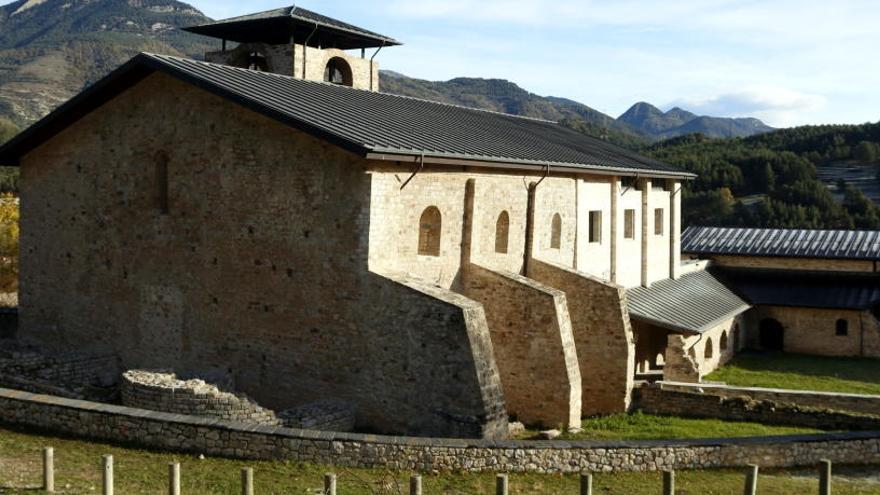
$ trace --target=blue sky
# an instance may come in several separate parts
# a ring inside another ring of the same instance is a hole
[[[378,2],[327,0],[302,0],[297,5],[397,38],[406,45],[383,51],[377,59],[382,67],[423,79],[444,80],[460,76],[506,78],[537,94],[572,98],[616,117],[637,101],[649,101],[665,110],[677,104],[696,113],[723,116],[756,116],[775,126],[826,123],[858,123],[880,120],[880,66],[877,62],[877,50],[880,45],[880,7],[876,0],[651,0],[385,0]],[[196,0],[189,2],[215,19],[283,6],[285,1]]]

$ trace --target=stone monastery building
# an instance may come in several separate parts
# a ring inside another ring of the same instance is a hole
[[[395,434],[498,438],[506,436],[509,417],[534,425],[576,427],[583,416],[627,411],[635,377],[664,368],[672,377],[699,379],[753,339],[746,314],[753,304],[723,283],[706,261],[681,262],[681,187],[693,175],[549,122],[382,94],[375,50],[399,44],[394,39],[293,7],[192,27],[189,31],[223,40],[221,49],[201,61],[141,53],[0,149],[0,163],[21,167],[22,219],[21,228],[20,337],[48,347],[114,352],[126,369],[219,370],[232,376],[237,387],[268,407],[281,409],[331,398],[353,405],[360,429]],[[774,303],[762,304],[760,321],[774,317],[785,326],[802,317]],[[785,349],[821,351],[825,343],[802,347],[793,329],[785,329]],[[851,336],[858,333],[856,310],[849,322]],[[714,257],[717,253],[692,249],[689,255]]]

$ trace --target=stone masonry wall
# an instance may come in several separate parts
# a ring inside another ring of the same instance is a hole
[[[874,262],[858,260],[844,260],[804,258],[769,257],[712,255],[711,258],[717,266],[732,267],[778,269],[824,271],[861,272],[877,272]]]
[[[539,282],[558,289],[565,293],[570,316],[582,381],[582,411],[584,416],[625,412],[629,407],[634,374],[634,344],[632,330],[626,306],[624,289],[561,266],[534,259],[529,262],[528,276]]]
[[[880,416],[871,416],[802,407],[765,400],[754,400],[744,396],[728,398],[710,394],[670,390],[665,387],[654,384],[645,384],[638,391],[636,406],[643,412],[656,415],[752,422],[771,425],[794,426],[835,431],[873,431],[880,430]]]
[[[48,397],[0,389],[0,422],[103,441],[128,443],[150,448],[245,459],[282,460],[355,467],[429,472],[433,471],[562,473],[710,469],[758,464],[765,468],[814,466],[823,458],[839,464],[871,465],[880,463],[880,432],[843,433],[819,435],[738,439],[635,442],[603,442],[569,441],[564,442],[449,440],[389,437],[307,431],[230,423],[219,420],[137,410],[115,406]]]
[[[166,75],[152,74],[22,158],[21,321],[19,336],[60,352],[74,345],[83,350],[120,356],[123,369],[173,369],[185,375],[207,369],[221,369],[233,378],[237,388],[265,406],[279,411],[331,397],[354,405],[360,427],[396,434],[455,436],[506,436],[506,412],[482,307],[458,295],[415,281],[368,272],[371,178],[361,158]],[[159,207],[157,163],[168,163],[168,214]]]
[[[357,89],[379,91],[379,64],[350,54],[344,51],[335,49],[321,49],[310,47],[306,48],[302,45],[268,45],[261,43],[249,43],[240,45],[234,49],[224,52],[220,51],[207,53],[205,58],[209,62],[247,68],[252,51],[264,54],[270,72],[307,80],[323,82],[325,69],[330,59],[336,57],[344,59],[351,67],[353,87]],[[305,64],[305,75],[302,73]]]
[[[277,425],[282,424],[273,411],[265,409],[245,395],[221,391],[215,386],[198,379],[182,381],[173,373],[130,370],[123,374],[121,393],[123,405],[133,408],[215,418],[252,424]]]
[[[753,309],[746,314],[748,329],[748,343],[751,348],[760,348],[760,325],[762,320],[769,318],[779,321],[784,329],[784,348],[785,352],[833,356],[849,356],[880,357],[880,331],[875,317],[869,312],[828,309],[760,306]],[[844,336],[836,335],[836,321],[842,318],[848,322],[848,334]]]
[[[562,426],[568,428],[579,427],[581,418],[581,378],[569,314],[565,296],[562,292],[509,272],[496,272],[471,263],[465,268],[463,294],[482,304],[485,310],[495,356],[501,377],[508,412],[520,422],[550,428]]]
[[[838,411],[845,411],[880,416],[880,396],[796,390],[772,389],[748,387],[737,387],[720,384],[707,383],[695,384],[663,381],[659,384],[663,390],[679,391],[697,393],[725,398],[745,397],[759,401],[765,401],[802,407]]]

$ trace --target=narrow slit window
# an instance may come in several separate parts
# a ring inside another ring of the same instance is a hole
[[[155,171],[157,204],[160,214],[164,215],[168,215],[170,211],[169,202],[169,192],[168,159],[165,155],[159,155],[156,160]]]
[[[508,253],[509,238],[509,223],[510,225],[509,215],[506,210],[499,215],[496,224],[495,253],[506,254]]]
[[[560,214],[555,214],[552,220],[551,231],[551,249],[561,249],[562,220]]]
[[[589,243],[602,243],[602,211],[589,211]]]
[[[665,229],[665,218],[664,209],[660,208],[654,210],[654,231],[655,235],[660,236],[664,235]]]
[[[440,211],[437,207],[431,206],[424,210],[420,218],[419,229],[418,254],[424,256],[440,257],[441,234],[442,220]]]
[[[624,239],[635,239],[635,209],[627,209],[624,213]]]

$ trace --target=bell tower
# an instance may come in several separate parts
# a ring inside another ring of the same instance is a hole
[[[297,7],[293,6],[228,19],[202,25],[184,28],[185,31],[222,40],[220,51],[206,53],[205,59],[209,62],[281,74],[307,80],[319,81],[373,91],[379,91],[379,68],[375,58],[383,48],[401,45],[397,40]]]

